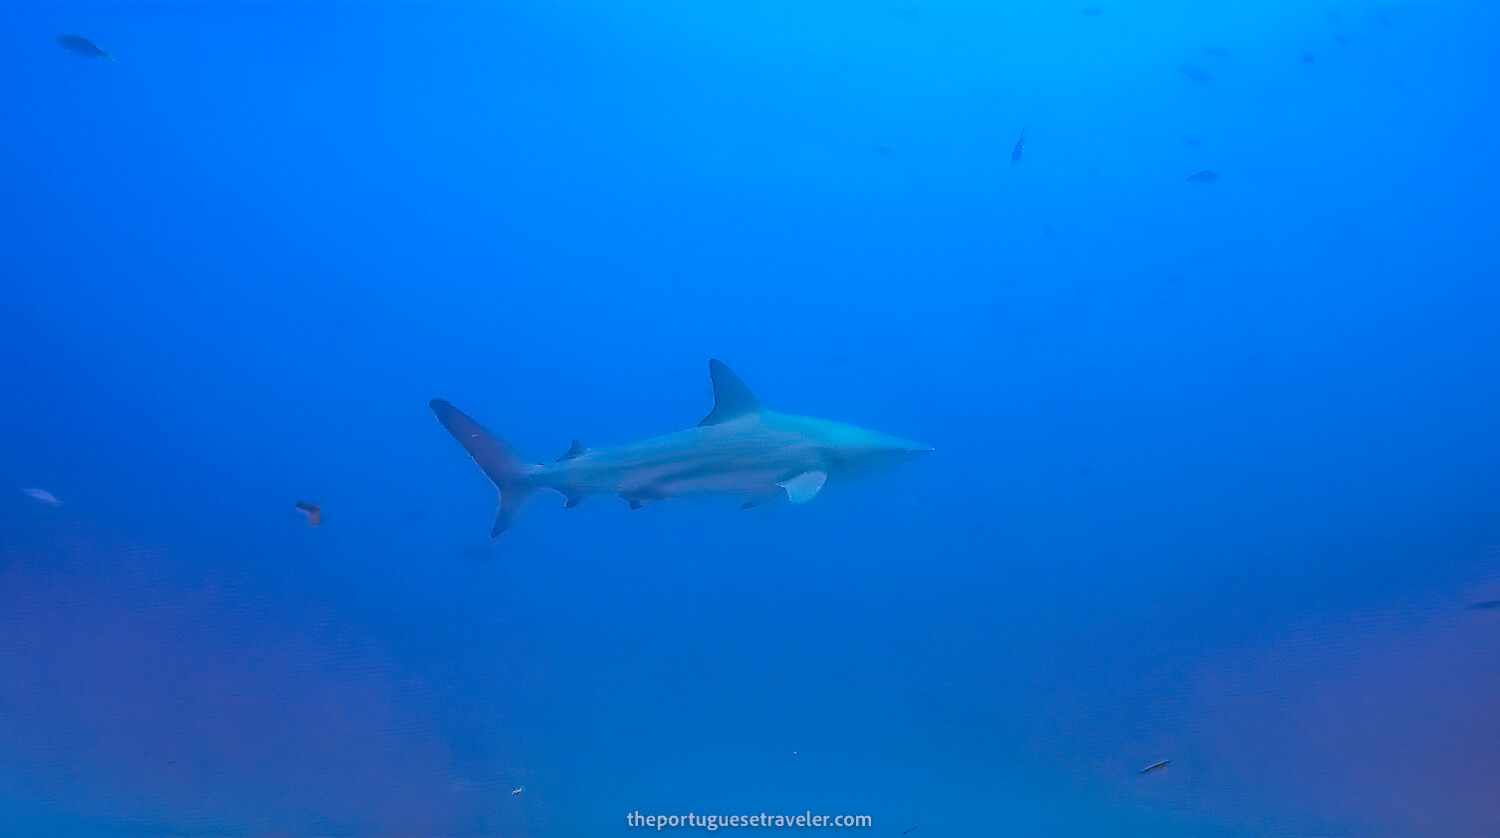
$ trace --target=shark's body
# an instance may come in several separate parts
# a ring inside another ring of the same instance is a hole
[[[728,367],[715,359],[709,362],[716,407],[697,427],[612,448],[585,449],[577,441],[555,464],[525,464],[511,448],[446,401],[437,398],[429,404],[442,424],[459,441],[500,491],[500,504],[492,538],[506,530],[517,508],[537,489],[551,489],[564,495],[570,508],[589,495],[612,494],[624,498],[634,508],[666,498],[727,495],[743,499],[746,508],[782,498],[798,504],[814,497],[830,476],[838,477],[898,464],[932,450],[926,446],[843,423],[769,411]]]

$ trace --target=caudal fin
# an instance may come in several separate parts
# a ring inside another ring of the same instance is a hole
[[[470,417],[443,399],[433,399],[429,405],[440,422],[464,448],[499,491],[499,506],[491,537],[497,537],[507,529],[516,512],[526,501],[536,488],[533,470],[521,461],[512,448],[489,432]]]

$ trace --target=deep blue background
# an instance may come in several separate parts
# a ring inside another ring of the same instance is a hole
[[[434,6],[119,1],[6,6],[0,17],[0,488],[0,834],[626,835],[626,812],[867,812],[880,834],[1469,836],[1500,833],[1500,614],[1465,607],[1500,597],[1500,277],[1496,9],[1488,3],[1110,2],[930,2],[498,3]],[[831,487],[811,505],[739,511],[733,503],[675,502],[635,512],[610,499],[567,510],[548,495],[491,548],[492,490],[425,407],[444,396],[538,459],[679,429],[707,412],[706,358],[725,358],[771,407],[855,422],[936,445],[936,456],[869,483]],[[62,32],[92,37],[119,60],[86,60],[54,44]],[[321,502],[326,523],[309,530],[290,504]],[[26,486],[53,491],[58,508],[22,495]]]

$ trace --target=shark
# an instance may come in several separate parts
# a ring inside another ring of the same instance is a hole
[[[498,491],[498,509],[490,538],[497,538],[510,527],[519,509],[539,491],[550,490],[563,496],[569,509],[593,495],[616,495],[635,509],[666,499],[725,495],[743,500],[742,509],[774,502],[804,503],[816,497],[830,479],[837,481],[885,470],[933,452],[932,447],[838,421],[782,413],[768,409],[726,364],[714,358],[708,364],[714,399],[712,411],[694,427],[628,444],[604,448],[586,448],[577,440],[553,463],[529,463],[511,447],[447,401],[434,398],[429,405],[440,423],[462,446]]]

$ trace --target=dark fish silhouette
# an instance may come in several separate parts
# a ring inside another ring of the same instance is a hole
[[[64,48],[72,52],[89,57],[114,60],[113,56],[107,51],[102,49],[88,39],[75,35],[61,35],[56,38],[57,43]]]
[[[914,826],[904,831],[900,834],[905,835],[917,829],[917,828],[918,827]]]
[[[1193,181],[1208,182],[1216,180],[1220,177],[1218,173],[1212,170],[1202,170],[1186,176],[1188,180]]]
[[[882,145],[877,145],[871,149],[872,153],[883,156],[892,154],[893,150],[889,147]]]
[[[1151,772],[1160,770],[1166,767],[1172,760],[1164,760],[1162,761],[1146,767],[1138,772],[1140,774],[1145,774]]]
[[[1302,62],[1308,64],[1316,62],[1316,55],[1312,53],[1304,53],[1302,56]]]
[[[1500,609],[1500,600],[1491,600],[1478,602],[1472,604],[1468,607],[1473,610],[1489,610]]]
[[[1026,135],[1026,130],[1024,127],[1021,133],[1013,148],[1010,159],[1013,166],[1021,159],[1023,151]]]
[[[318,505],[301,502],[296,502],[295,507],[305,513],[307,519],[307,523],[311,526],[318,526],[321,522],[321,510]]]
[[[1184,66],[1179,69],[1183,75],[1195,82],[1202,83],[1207,83],[1211,81],[1211,76],[1207,71],[1197,67],[1189,66]]]

